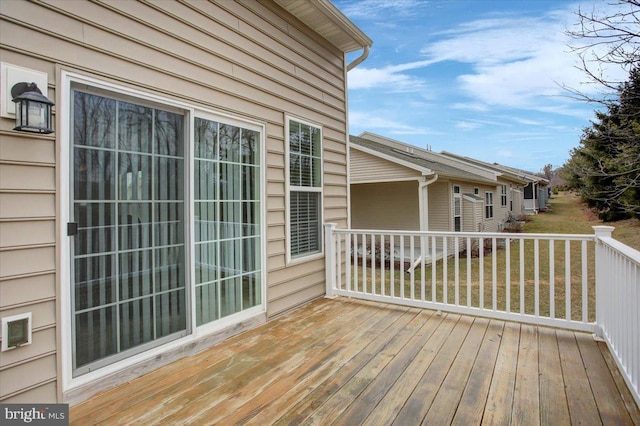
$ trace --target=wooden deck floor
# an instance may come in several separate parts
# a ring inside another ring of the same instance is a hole
[[[70,414],[71,424],[237,424],[313,424],[370,425],[519,424],[529,425],[600,424],[640,424],[640,412],[613,363],[606,346],[586,334],[485,319],[337,298],[333,300],[321,299],[198,354],[178,361],[72,408]]]

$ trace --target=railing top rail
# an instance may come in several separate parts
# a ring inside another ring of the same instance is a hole
[[[350,229],[335,229],[336,234],[373,234],[378,235],[383,234],[387,234],[402,236],[422,236],[427,237],[431,236],[442,237],[503,238],[526,239],[561,240],[595,241],[595,235],[591,234],[563,234],[529,233],[515,233],[493,232],[464,232],[442,231],[417,231],[395,230]]]
[[[607,246],[615,250],[620,254],[626,257],[633,262],[640,266],[640,251],[634,249],[622,243],[611,237],[600,237],[599,240],[600,241]]]

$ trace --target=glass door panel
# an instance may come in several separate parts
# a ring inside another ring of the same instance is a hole
[[[202,325],[258,305],[262,302],[261,290],[260,225],[260,163],[259,148],[260,132],[196,117],[195,121],[194,200],[195,228],[196,325]]]
[[[186,284],[184,237],[184,116],[179,114],[76,90],[73,94],[72,189],[73,219],[78,225],[78,233],[72,238],[73,284],[74,376],[83,373],[186,334],[187,325]]]

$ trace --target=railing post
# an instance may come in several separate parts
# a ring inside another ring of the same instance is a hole
[[[608,263],[605,253],[605,247],[599,239],[605,237],[611,238],[614,227],[610,226],[593,226],[595,234],[595,249],[596,297],[596,328],[595,337],[598,339],[604,339],[603,329],[603,325],[606,325],[606,311],[608,307],[606,300],[606,292],[607,268],[611,266]]]
[[[334,297],[334,289],[336,285],[336,262],[338,261],[336,257],[336,243],[334,238],[337,227],[337,223],[325,223],[325,258],[326,280],[326,297],[330,298]]]

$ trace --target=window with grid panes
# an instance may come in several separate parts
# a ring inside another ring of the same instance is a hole
[[[293,119],[288,119],[288,125],[287,140],[289,156],[288,178],[289,182],[289,246],[291,258],[297,258],[312,254],[321,252],[321,222],[322,200],[322,133],[320,127]]]
[[[493,218],[494,215],[493,210],[493,192],[485,192],[485,218],[488,219]]]

